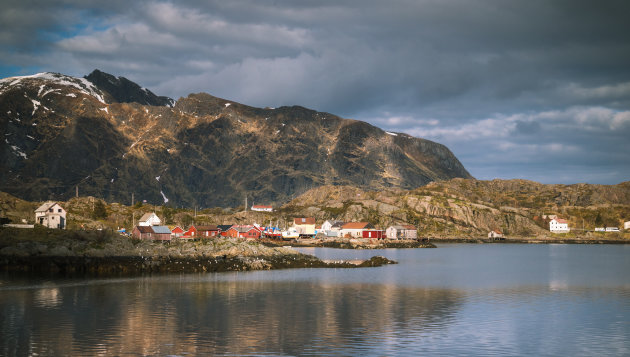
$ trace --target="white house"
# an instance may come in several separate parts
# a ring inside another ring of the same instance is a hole
[[[626,221],[625,223],[624,221],[624,230],[630,230],[630,221]]]
[[[138,223],[138,226],[157,226],[161,225],[161,221],[157,215],[155,213],[151,212],[152,213],[145,213],[140,219]]]
[[[351,222],[344,224],[341,228],[339,236],[341,237],[358,238],[362,238],[364,230],[374,229],[374,227],[371,223],[367,222]]]
[[[315,219],[311,217],[307,217],[309,218],[294,218],[294,222],[293,227],[300,235],[309,235],[314,236],[315,234]]]
[[[335,226],[339,229],[337,229],[338,231],[343,224],[343,222],[342,221],[334,220],[327,220],[322,224],[321,229],[323,231],[329,231],[333,230],[333,226]]]
[[[273,210],[272,206],[266,205],[252,205],[251,208],[252,211],[270,212],[274,211]]]
[[[491,239],[503,238],[503,233],[498,230],[493,230],[488,233],[488,238]]]
[[[388,239],[417,239],[417,231],[415,226],[411,225],[396,225],[386,228],[386,235]]]
[[[571,230],[568,226],[568,222],[566,220],[558,218],[554,218],[556,219],[553,219],[549,222],[550,232],[555,233],[567,233]]]
[[[66,229],[66,211],[58,203],[54,202],[46,202],[39,207],[35,211],[35,223],[45,226],[49,228],[53,228]]]

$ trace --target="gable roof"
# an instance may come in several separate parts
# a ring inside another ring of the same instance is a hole
[[[305,217],[307,218],[294,218],[294,224],[297,225],[303,225],[307,224],[310,225],[314,225],[315,223],[315,218],[309,217]]]
[[[183,233],[184,231],[181,227],[177,226],[175,227],[170,231],[173,233]]]
[[[195,227],[199,231],[214,231],[219,230],[218,226],[216,225],[200,225]]]
[[[229,224],[227,225],[218,225],[217,227],[222,231],[226,231],[234,225]]]
[[[152,226],[153,232],[157,234],[171,234],[171,230],[166,226]]]
[[[139,220],[141,222],[146,221],[154,215],[157,217],[157,215],[153,212],[149,213],[145,213]],[[159,220],[159,217],[158,218]]]
[[[331,226],[331,228],[341,228],[345,223],[346,222],[340,221],[334,221],[334,222]]]
[[[136,230],[137,228],[140,233],[154,233],[152,226],[136,226]],[[170,234],[170,231],[169,232]]]
[[[45,212],[47,211],[54,206],[58,204],[56,203],[58,202],[48,201],[35,210],[35,212]]]
[[[559,223],[564,224],[568,223],[568,221],[560,218],[556,218],[555,220]]]
[[[368,222],[351,222],[344,224],[342,227],[342,229],[364,229],[372,225]]]
[[[250,231],[253,229],[259,231],[261,230],[252,225],[233,225],[235,226],[231,226],[230,229],[233,229],[240,233],[242,233]]]

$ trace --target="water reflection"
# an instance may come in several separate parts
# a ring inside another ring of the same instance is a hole
[[[277,283],[246,281],[191,283],[178,284],[169,279],[142,279],[118,285],[72,286],[58,289],[55,308],[37,303],[42,294],[49,294],[50,288],[4,291],[0,298],[2,331],[12,331],[1,336],[2,355],[43,354],[65,355],[96,354],[118,355],[123,354],[141,355],[164,354],[234,354],[267,353],[292,355],[337,353],[349,348],[354,351],[369,350],[405,337],[411,331],[418,335],[430,335],[448,326],[462,301],[463,295],[448,290],[430,289],[402,289],[389,286],[363,284],[343,285],[322,285],[305,282],[285,282]]]
[[[0,356],[27,355],[315,355],[466,355],[490,356],[519,355],[553,356],[630,355],[630,259],[630,246],[580,246],[453,245],[430,250],[386,250],[366,252],[318,249],[312,251],[326,259],[367,257],[380,254],[399,261],[398,265],[365,269],[305,269],[236,273],[160,276],[125,279],[63,279],[47,277],[18,277],[0,273]]]

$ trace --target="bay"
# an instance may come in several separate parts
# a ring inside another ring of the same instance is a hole
[[[395,260],[400,264],[373,268],[349,269],[300,269],[226,273],[146,276],[133,278],[77,279],[0,274],[0,356],[27,355],[264,355],[294,356],[301,355],[466,355],[489,356],[630,355],[630,245],[612,245],[442,244],[436,249],[347,250],[323,248],[299,248],[303,252],[325,259],[364,259],[379,254]]]

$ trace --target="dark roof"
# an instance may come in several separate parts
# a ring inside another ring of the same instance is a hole
[[[154,233],[154,232],[151,226],[136,226],[140,233]]]
[[[219,230],[218,226],[216,225],[200,225],[195,227],[199,231],[214,231]]]
[[[217,227],[222,231],[226,231],[234,225],[229,224],[227,225],[218,225]]]

